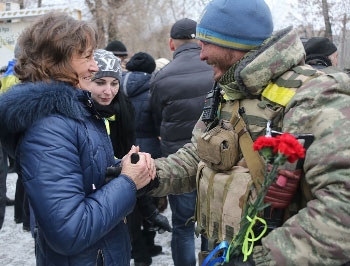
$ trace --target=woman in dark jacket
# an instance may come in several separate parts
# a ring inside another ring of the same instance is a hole
[[[97,43],[97,31],[86,22],[75,19],[63,13],[56,12],[43,15],[20,35],[18,42],[21,52],[14,70],[22,82],[0,96],[0,113],[1,141],[6,144],[7,151],[16,155],[26,191],[35,216],[37,227],[35,241],[37,265],[73,265],[96,266],[94,265],[123,266],[130,265],[130,241],[125,217],[131,212],[136,201],[136,191],[150,182],[155,176],[154,162],[148,153],[139,153],[139,162],[133,165],[130,160],[131,153],[139,151],[134,146],[121,162],[115,160],[111,143],[103,120],[95,108],[89,92],[79,89],[79,80],[90,79],[98,69],[92,55]],[[109,182],[105,182],[106,168],[122,164],[121,174]]]

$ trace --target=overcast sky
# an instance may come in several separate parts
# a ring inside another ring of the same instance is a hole
[[[289,10],[290,10],[290,3],[295,2],[297,1],[295,0],[265,0],[266,2],[270,7],[273,18],[274,24],[274,30],[276,30],[281,29],[290,25],[291,25],[288,21],[287,19]]]
[[[288,12],[290,8],[290,3],[298,1],[296,0],[265,0],[266,2],[270,7],[272,13],[274,24],[274,29],[277,30],[285,27],[290,25],[291,24],[287,22]],[[84,4],[84,0],[59,0],[55,1],[47,0],[42,0],[42,5],[45,6],[54,6],[58,4],[61,5],[68,6],[72,8],[76,8],[81,9],[85,6]]]

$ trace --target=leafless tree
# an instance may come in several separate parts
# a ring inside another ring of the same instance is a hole
[[[333,41],[332,29],[330,19],[329,12],[329,8],[327,0],[322,0],[322,12],[324,20],[325,28],[325,37],[326,37]]]
[[[347,26],[350,22],[349,14],[350,10],[350,0],[321,0],[323,1],[315,0],[298,0],[296,5],[292,6],[293,12],[289,13],[290,20],[295,22],[294,25],[297,25],[301,37],[309,38],[315,36],[323,36],[328,38],[334,42],[337,45],[339,53],[339,64],[341,68],[343,68],[350,65],[350,56],[349,58],[350,48],[347,39],[349,39]]]
[[[156,58],[161,57],[165,57],[171,59],[172,53],[169,49],[168,44],[169,33],[172,24],[177,20],[181,18],[186,17],[197,19],[197,14],[209,0],[80,0],[85,4],[87,12],[83,11],[83,18],[94,21],[99,34],[99,48],[104,48],[110,41],[118,39],[125,43],[128,48],[130,55],[139,51],[144,51],[149,53]],[[14,2],[21,2],[23,8],[30,5],[40,7],[48,4],[52,6],[52,2],[48,0],[10,0]],[[68,0],[61,0],[66,4]]]
[[[161,57],[171,58],[171,53],[168,46],[168,40],[171,25],[177,20],[184,17],[188,17],[193,18],[195,13],[203,6],[203,0],[135,0],[131,1],[121,0],[85,0],[86,4],[92,15],[93,19],[96,23],[100,37],[99,47],[103,47],[109,42],[117,39],[125,43],[128,48],[130,55],[136,52],[141,51],[147,52],[156,58]]]
[[[139,51],[144,51],[149,53],[156,58],[161,57],[165,57],[171,59],[173,52],[169,51],[168,42],[169,34],[172,23],[181,18],[187,17],[197,20],[203,8],[210,0],[81,0],[86,4],[88,11],[82,15],[85,18],[95,22],[100,35],[99,48],[105,47],[109,41],[118,39],[125,43],[128,48],[130,55]],[[350,67],[350,41],[349,43],[350,0],[297,0],[295,5],[291,7],[292,12],[289,12],[288,17],[291,23],[298,28],[300,36],[307,38],[314,36],[324,36],[330,38],[338,46],[340,58],[339,63],[342,67]],[[26,3],[37,4],[37,6],[45,5],[43,0],[12,0],[10,1],[20,3],[21,8],[25,7]]]
[[[89,9],[96,23],[96,25],[99,35],[99,47],[100,45],[105,43],[105,25],[104,18],[106,18],[107,13],[103,5],[103,0],[85,0],[85,2]]]
[[[119,14],[118,9],[119,11],[120,6],[124,4],[127,0],[84,0],[92,17],[92,19],[96,24],[97,29],[99,34],[99,45],[98,43],[99,48],[104,48],[109,41],[118,38],[118,29],[115,25]]]

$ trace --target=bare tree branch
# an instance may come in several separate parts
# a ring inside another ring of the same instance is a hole
[[[325,26],[325,37],[326,37],[333,41],[332,29],[329,15],[329,11],[328,4],[327,0],[322,0],[322,12],[324,20]]]

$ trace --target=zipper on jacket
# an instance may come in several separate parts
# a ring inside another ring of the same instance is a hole
[[[96,264],[94,265],[99,266],[104,266],[104,257],[102,249],[98,249],[96,261]]]

